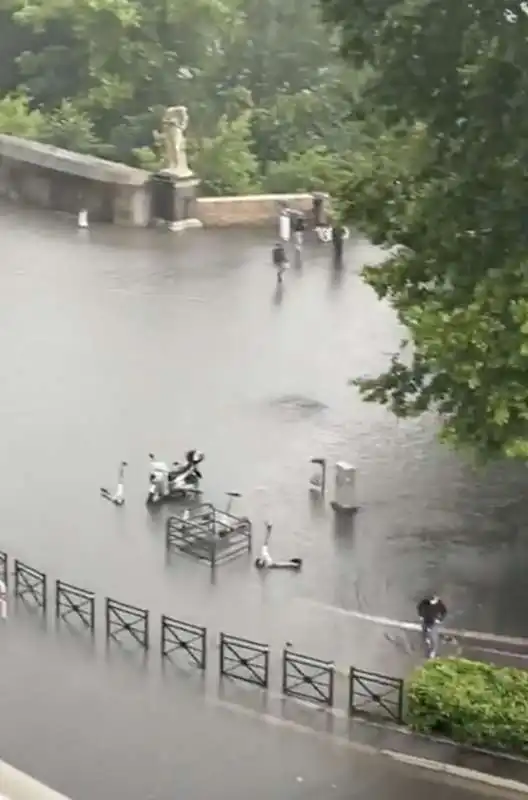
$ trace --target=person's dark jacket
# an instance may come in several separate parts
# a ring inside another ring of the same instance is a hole
[[[306,223],[304,215],[301,213],[296,213],[292,218],[292,225],[294,232],[300,233],[305,231],[306,227]]]
[[[285,264],[287,260],[285,250],[283,244],[277,243],[272,250],[272,258],[274,266],[281,266]]]
[[[418,611],[418,615],[423,619],[424,623],[429,625],[443,621],[447,614],[447,608],[440,598],[436,603],[431,602],[431,598],[424,598],[418,605],[417,609]]]

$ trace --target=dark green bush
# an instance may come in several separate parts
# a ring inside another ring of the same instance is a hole
[[[520,754],[528,755],[528,672],[511,668],[500,668],[487,664],[460,659],[450,658],[429,661],[412,675],[408,684],[408,705],[409,723],[414,730],[443,735],[460,742]]]

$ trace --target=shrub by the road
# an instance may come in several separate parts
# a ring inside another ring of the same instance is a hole
[[[408,713],[410,726],[419,732],[439,734],[460,742],[519,754],[528,755],[528,672],[511,668],[500,668],[487,664],[460,659],[450,658],[429,661],[411,676],[408,686]]]

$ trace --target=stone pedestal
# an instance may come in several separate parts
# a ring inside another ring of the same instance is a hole
[[[200,181],[193,173],[182,175],[174,171],[166,169],[152,176],[152,218],[154,222],[167,224],[170,230],[177,232],[190,228],[201,227],[201,223],[197,217],[196,206],[197,191]]]

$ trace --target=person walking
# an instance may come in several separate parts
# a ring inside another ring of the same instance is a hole
[[[447,607],[436,593],[425,597],[418,603],[417,608],[418,615],[421,621],[424,644],[429,658],[435,658],[438,650],[438,626],[443,622],[447,615]]]
[[[284,245],[281,241],[277,241],[272,250],[272,262],[277,272],[277,282],[282,284],[284,273],[288,265],[288,261],[285,250]]]

